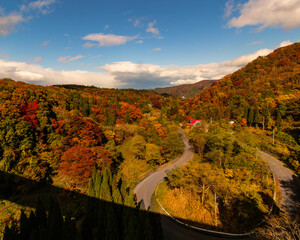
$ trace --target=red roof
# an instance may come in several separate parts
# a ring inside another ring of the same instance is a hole
[[[193,120],[189,123],[187,124],[190,126],[192,126],[197,122],[202,120]]]

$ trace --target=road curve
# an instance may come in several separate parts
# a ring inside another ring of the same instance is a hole
[[[158,168],[155,172],[151,174],[142,181],[135,187],[134,192],[136,194],[138,203],[143,199],[146,209],[150,206],[151,197],[159,183],[166,177],[168,172],[177,168],[183,165],[193,158],[194,154],[193,148],[189,144],[187,139],[182,131],[178,134],[182,140],[184,144],[184,153],[178,158],[173,161],[162,166]],[[169,217],[165,215],[161,215],[161,223],[165,240],[221,240],[230,239],[232,238],[227,238],[210,235],[189,229],[184,226],[177,223]],[[253,238],[247,237],[243,240],[248,240]]]
[[[297,176],[280,161],[271,155],[264,152],[260,151],[260,155],[268,165],[274,174],[279,184],[279,192],[280,196],[279,201],[279,208],[293,218],[300,215],[300,185]]]
[[[137,202],[143,200],[146,208],[150,207],[151,198],[156,188],[161,181],[167,176],[167,172],[171,171],[183,165],[193,158],[194,154],[194,152],[186,137],[182,131],[182,129],[179,134],[179,135],[181,139],[184,144],[184,153],[179,157],[173,161],[163,165],[160,167],[158,169],[143,180],[136,186],[133,192],[135,193],[137,198]]]

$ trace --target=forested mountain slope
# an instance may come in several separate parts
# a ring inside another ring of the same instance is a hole
[[[244,117],[252,123],[251,119],[248,119],[249,109],[257,107],[259,111],[267,120],[266,126],[271,124],[270,120],[275,118],[278,112],[284,120],[299,121],[300,119],[299,103],[300,83],[300,42],[295,44],[275,50],[274,52],[264,57],[259,57],[231,75],[227,75],[220,80],[216,82],[209,88],[204,90],[194,98],[187,102],[185,108],[187,112],[197,116],[218,118],[223,117],[231,118],[239,121]],[[254,123],[261,123],[261,121]]]
[[[268,150],[280,155],[282,160],[286,160],[299,174],[299,166],[300,150],[299,146],[300,124],[300,42],[295,44],[277,49],[272,53],[264,57],[259,57],[234,73],[224,77],[219,81],[215,82],[210,88],[204,90],[194,98],[185,102],[183,107],[186,114],[196,119],[201,118],[209,120],[218,121],[225,118],[235,120],[236,124],[243,126],[247,126],[257,127],[256,132],[262,136],[272,136],[272,130],[274,129],[275,144],[266,143]],[[258,130],[268,130],[263,133]]]
[[[180,96],[178,97],[182,97],[186,99],[193,97],[197,94],[199,94],[202,90],[210,87],[212,83],[213,83],[218,80],[204,80],[191,84],[185,84],[176,86],[161,88],[156,88],[152,90],[154,91],[161,94],[165,93]]]

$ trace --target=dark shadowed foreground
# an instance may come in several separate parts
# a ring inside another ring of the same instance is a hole
[[[225,239],[217,237],[195,232],[173,222],[173,220],[167,216],[147,211],[143,209],[143,204],[136,208],[132,208],[90,197],[86,195],[56,187],[49,184],[36,182],[25,178],[1,171],[0,174],[0,200],[8,200],[20,205],[36,209],[41,202],[44,210],[48,212],[49,217],[48,222],[51,226],[47,226],[43,231],[38,239],[115,239],[164,239],[202,239]],[[51,222],[50,217],[54,216],[59,217],[59,210],[64,218],[60,219],[64,226]],[[28,221],[34,220],[30,223],[38,225],[41,224],[35,220],[36,218],[30,217]],[[168,225],[167,230],[163,234],[161,226],[161,221],[164,226]],[[61,209],[54,211],[54,207],[58,203]],[[64,235],[64,230],[70,233],[68,238]],[[36,213],[36,217],[41,214]],[[40,193],[43,197],[39,198]],[[69,207],[72,202],[72,208]],[[54,236],[51,231],[55,232]]]

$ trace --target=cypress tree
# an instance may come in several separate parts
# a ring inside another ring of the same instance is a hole
[[[112,203],[107,203],[107,205],[105,209],[106,214],[105,215],[105,238],[103,239],[108,240],[118,240],[120,237],[119,230],[118,219],[115,213]]]
[[[282,125],[282,120],[281,116],[280,111],[277,111],[277,115],[275,125],[277,127],[278,131],[278,133],[281,129]]]
[[[68,214],[66,217],[65,215],[65,220],[63,225],[62,238],[64,240],[73,240],[77,238],[77,232],[76,227],[74,221],[72,221],[70,216]]]
[[[109,181],[109,174],[107,169],[105,167],[102,172],[102,180],[100,190],[100,197],[98,197],[102,200],[109,201],[107,202],[112,202],[112,196]]]
[[[95,197],[95,183],[97,172],[96,166],[94,166],[93,173],[91,178],[89,182],[88,189],[88,196]]]
[[[29,240],[31,227],[35,227],[29,225],[29,221],[23,210],[21,210],[20,221],[20,235],[19,233],[20,240]]]
[[[260,122],[260,116],[259,111],[257,106],[255,106],[255,108],[253,116],[253,123],[255,124],[256,128],[257,126]]]
[[[250,107],[247,121],[249,124],[249,126],[252,126],[253,120],[253,109],[254,108]]]
[[[113,197],[113,202],[117,204],[123,204],[123,201],[122,196],[120,192],[120,191],[117,186],[113,188],[112,199]]]
[[[40,199],[39,198],[37,202],[36,215],[36,219],[37,223],[39,226],[39,228],[46,227],[47,223],[47,216],[43,205]]]
[[[100,196],[101,188],[101,181],[102,181],[100,172],[98,170],[97,172],[94,186],[94,194],[96,195],[93,195],[97,198],[101,197]]]
[[[243,118],[245,118],[248,122],[248,118],[249,108],[247,105],[244,110]]]
[[[13,225],[10,229],[6,224],[4,231],[3,238],[3,240],[18,240],[17,232],[14,227]]]
[[[268,107],[264,107],[263,109],[263,113],[264,121],[265,129],[267,129],[270,121],[270,114],[269,109]]]
[[[56,199],[50,198],[49,209],[48,224],[47,228],[48,232],[48,239],[51,240],[55,239],[56,240],[60,240],[61,238],[62,230],[63,220],[60,207],[58,202]]]

